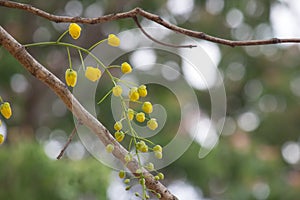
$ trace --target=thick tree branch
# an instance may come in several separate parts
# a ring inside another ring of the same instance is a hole
[[[113,144],[115,147],[112,153],[118,159],[124,164],[125,164],[124,156],[128,154],[128,151],[116,141],[105,127],[92,115],[84,108],[68,89],[66,85],[62,82],[53,74],[49,71],[29,54],[25,48],[19,43],[8,33],[0,26],[0,44],[13,56],[20,62],[23,67],[39,80],[48,86],[52,90],[53,90],[60,99],[64,102],[67,107],[79,121],[97,135],[104,145]],[[143,173],[146,181],[146,185],[148,189],[153,190],[161,194],[162,198],[160,199],[169,200],[176,200],[177,198],[169,192],[167,188],[159,182],[154,179],[153,175],[144,169],[143,168]],[[135,160],[126,165],[129,170],[135,175],[137,176],[136,171],[139,167],[137,161]]]
[[[47,19],[58,23],[61,22],[74,22],[86,24],[94,24],[112,21],[128,18],[133,18],[139,16],[141,16],[161,25],[169,29],[182,34],[196,38],[209,41],[215,43],[229,46],[233,47],[238,46],[250,46],[265,45],[283,43],[300,43],[300,38],[288,38],[286,39],[274,38],[263,40],[257,40],[237,41],[224,39],[208,35],[203,32],[199,32],[179,27],[168,22],[164,20],[157,15],[148,12],[140,8],[136,8],[131,10],[131,11],[119,13],[111,14],[95,18],[72,17],[66,16],[61,16],[50,14],[40,9],[34,7],[30,5],[9,1],[4,0],[0,0],[0,6],[19,9],[26,11]]]

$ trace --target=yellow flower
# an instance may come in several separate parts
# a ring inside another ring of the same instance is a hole
[[[141,85],[140,87],[139,85],[138,92],[141,97],[143,97],[147,96],[147,90],[145,85]]]
[[[150,171],[153,171],[154,169],[154,164],[150,162],[151,163],[149,163],[144,167],[146,168]]]
[[[71,23],[69,26],[69,33],[73,39],[78,39],[80,36],[81,31],[81,27],[77,24],[75,23]]]
[[[113,152],[114,148],[114,145],[110,144],[109,143],[106,147],[106,151],[109,153]]]
[[[130,95],[128,95],[130,100],[133,101],[138,101],[139,100],[139,96],[138,89],[135,87],[134,87],[130,89],[129,94]]]
[[[153,107],[151,103],[147,101],[145,102],[144,102],[142,106],[142,110],[146,113],[148,113],[148,114],[153,112]]]
[[[160,145],[156,145],[153,147],[153,151],[156,152],[162,152],[162,147]]]
[[[119,176],[122,180],[125,176],[125,171],[121,170],[120,172],[119,170]]]
[[[155,118],[151,118],[147,123],[148,128],[152,130],[155,130],[158,126],[158,124]]]
[[[108,44],[111,46],[118,47],[120,44],[120,40],[117,36],[113,34],[109,34],[108,39]]]
[[[131,159],[133,159],[131,154],[126,154],[124,158],[124,159],[127,163],[131,161],[133,160]]]
[[[155,157],[158,159],[162,159],[162,156],[163,158],[162,152],[155,152]]]
[[[121,86],[119,85],[117,85],[113,87],[112,91],[114,96],[118,97],[121,96],[122,92],[123,91]]]
[[[125,62],[123,63],[122,63],[121,67],[121,71],[125,74],[130,73],[132,71],[132,67],[130,66],[131,65],[126,62]]]
[[[124,132],[120,131],[122,132],[119,131],[116,131],[115,133],[115,137],[118,142],[122,142],[125,137],[125,136]]]
[[[138,113],[136,115],[136,120],[139,122],[144,122],[145,120],[145,114],[142,112]]]
[[[75,70],[71,69],[67,69],[65,73],[65,79],[68,86],[74,87],[76,85],[77,79],[77,72]]]
[[[129,108],[127,112],[127,115],[129,120],[133,120],[134,116],[134,110],[133,110]]]
[[[1,133],[0,135],[0,143],[1,145],[4,141],[4,137]]]
[[[121,121],[117,121],[119,122],[115,122],[114,127],[114,129],[118,131],[122,129],[122,125]]]
[[[2,115],[7,119],[9,119],[11,117],[12,113],[12,112],[9,102],[3,102],[5,103],[1,104],[0,109]]]
[[[89,66],[86,69],[85,74],[86,78],[90,79],[89,80],[94,82],[98,80],[101,76],[101,70],[100,72],[99,68],[95,67],[96,68]]]
[[[144,152],[148,152],[148,146],[146,145],[144,141],[139,141],[141,142],[138,142],[136,146],[139,151]]]

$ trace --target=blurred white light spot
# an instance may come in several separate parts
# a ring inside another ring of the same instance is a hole
[[[240,63],[235,62],[233,63],[232,63],[228,66],[226,70],[226,74],[229,79],[233,81],[238,81],[242,79],[244,77],[245,73],[245,69],[244,65],[243,65]]]
[[[236,121],[231,117],[226,117],[222,132],[222,135],[228,136],[233,134],[234,132],[235,134],[236,128]]]
[[[300,158],[300,147],[298,143],[294,142],[286,142],[282,147],[281,152],[284,159],[287,163],[291,164],[295,164],[299,162]]]
[[[67,149],[66,154],[71,160],[80,160],[84,157],[85,153],[85,149],[83,145],[82,146],[81,142],[72,142],[74,143],[70,143]]]
[[[4,139],[4,141],[1,145],[0,143],[0,146],[3,145],[6,139],[7,131],[6,125],[4,121],[2,119],[2,125],[0,127],[0,134],[3,135]]]
[[[60,99],[57,99],[53,102],[52,107],[52,111],[55,116],[60,117],[64,116],[66,114],[67,110],[67,109],[65,105]]]
[[[141,70],[150,70],[153,66],[153,64],[155,64],[157,56],[156,55],[155,51],[148,49],[141,49],[136,51],[130,56],[129,60],[133,68]]]
[[[226,21],[230,28],[235,28],[239,26],[243,21],[244,16],[243,15],[241,11],[237,9],[234,8],[232,9],[227,13],[226,17]]]
[[[122,34],[118,35],[120,39],[120,48],[126,51],[127,50],[131,50],[136,48],[138,44],[138,41],[140,41],[140,34],[137,33],[137,30],[132,30],[130,31],[122,32]]]
[[[180,71],[178,64],[176,62],[172,61],[169,61],[165,63],[165,67],[162,68],[162,73],[163,77],[170,81],[175,80],[179,77],[180,74],[179,69]]]
[[[259,200],[263,200],[267,199],[270,193],[270,188],[268,184],[261,182],[257,182],[259,183],[254,184],[252,188],[252,193],[255,198]]]
[[[55,140],[61,143],[65,143],[67,140],[67,136],[66,132],[60,129],[57,129],[53,130],[50,134],[49,139],[51,140]]]
[[[237,27],[238,28],[232,30],[233,36],[238,40],[248,40],[252,39],[253,35],[253,31],[252,27],[247,24],[243,23],[241,24]]]
[[[201,45],[193,49],[193,51],[188,51],[185,49],[181,49],[180,52],[184,59],[182,62],[182,67],[183,73],[188,83],[193,87],[200,90],[206,90],[214,86],[216,82],[217,74],[217,70],[216,65],[218,64],[220,55],[218,47],[214,45],[210,45],[204,42],[200,42]]]
[[[172,14],[177,15],[183,15],[191,13],[193,9],[194,5],[194,0],[168,0],[167,5],[167,7]]]
[[[171,193],[172,193],[179,199],[202,200],[203,200],[203,196],[202,191],[198,188],[193,186],[186,181],[183,181],[179,180],[171,183],[168,187]]]
[[[263,87],[261,81],[257,80],[258,79],[254,79],[249,81],[245,84],[244,91],[247,96],[250,100],[256,100],[261,95],[263,91]]]
[[[197,130],[198,130],[197,134],[195,138],[198,143],[203,147],[209,149],[210,149],[215,146],[215,145],[218,141],[218,136],[215,127],[213,127],[213,125],[210,119],[205,117],[206,118],[202,118],[199,122],[196,122],[196,124],[197,128],[191,126],[191,133],[193,133],[192,131]]]
[[[245,131],[250,132],[250,131],[254,131],[259,125],[260,121],[257,115],[253,112],[249,111],[242,114],[238,117],[238,123],[239,127]]]
[[[300,7],[298,6],[293,5],[287,6],[283,4],[272,4],[270,17],[273,30],[276,37],[299,37],[300,33],[300,31],[298,27],[299,23],[298,24],[298,19],[300,16],[296,17],[294,15],[298,12],[293,12],[289,9],[292,8],[296,9],[299,13]],[[288,4],[294,1],[287,1],[286,3]],[[296,5],[299,5],[299,1],[297,0]]]
[[[95,3],[94,3],[88,6],[85,11],[85,17],[92,18],[102,16],[104,13],[102,6],[97,2]]]
[[[44,150],[47,156],[52,159],[56,159],[56,158],[59,154],[63,146],[61,143],[55,140],[51,140],[47,142],[44,146]]]
[[[259,107],[261,111],[266,112],[272,112],[276,111],[277,107],[278,107],[278,103],[276,97],[275,97],[272,95],[265,95],[261,97],[259,101]]]
[[[300,77],[297,77],[295,78],[290,81],[290,88],[293,94],[299,97],[300,97]]]
[[[49,41],[51,39],[51,35],[48,29],[44,27],[40,27],[36,29],[33,35],[33,41],[36,42],[40,42]]]
[[[207,0],[206,3],[206,10],[211,14],[216,15],[222,12],[222,11],[224,7],[224,0]]]
[[[28,83],[27,79],[21,74],[14,74],[11,78],[10,84],[13,91],[17,93],[21,93],[25,92],[28,87],[29,84]]]
[[[80,1],[74,0],[70,1],[65,5],[65,11],[67,15],[74,17],[79,16],[81,15],[83,11],[83,7]]]

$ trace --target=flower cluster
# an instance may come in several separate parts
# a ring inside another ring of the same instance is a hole
[[[155,118],[151,117],[151,113],[153,113],[153,104],[149,101],[142,101],[142,98],[147,97],[148,93],[146,84],[138,85],[132,83],[128,84],[123,80],[112,75],[110,71],[110,66],[105,66],[91,51],[100,44],[106,41],[109,46],[116,47],[120,46],[120,40],[115,34],[109,34],[107,38],[99,41],[87,49],[77,46],[73,44],[60,42],[60,41],[68,32],[72,39],[77,40],[81,35],[82,28],[77,23],[71,23],[66,31],[60,36],[56,42],[49,42],[54,45],[58,45],[66,47],[69,62],[69,66],[65,72],[65,81],[67,86],[71,87],[75,87],[78,81],[78,76],[77,71],[73,68],[70,53],[70,49],[77,50],[80,58],[83,71],[84,71],[85,78],[93,83],[98,81],[101,77],[103,73],[107,73],[111,79],[113,86],[109,92],[97,103],[100,104],[105,98],[111,94],[115,97],[120,99],[122,108],[122,116],[113,124],[115,142],[123,142],[125,139],[129,141],[128,149],[129,153],[124,157],[125,165],[134,160],[138,162],[139,167],[135,175],[143,189],[143,193],[141,197],[137,192],[135,196],[139,196],[143,199],[148,199],[149,197],[146,192],[145,178],[142,172],[144,168],[148,169],[150,171],[155,171],[154,164],[150,163],[145,164],[141,162],[141,157],[143,153],[152,152],[157,159],[162,159],[163,155],[163,150],[161,146],[156,144],[145,138],[133,128],[132,123],[136,123],[142,126],[146,125],[150,131],[155,131],[159,126],[159,124]],[[128,62],[124,62],[115,66],[124,74],[129,74],[134,70]],[[11,115],[11,110],[8,102],[2,102],[0,110],[3,116],[8,119]],[[96,63],[96,66],[85,66],[82,53],[89,55],[93,58]],[[116,149],[115,144],[107,144],[105,148],[107,153],[113,153]],[[119,178],[125,178],[124,183],[129,185],[130,179],[126,178],[126,173],[122,170],[119,174]],[[163,179],[163,174],[156,172],[155,179]],[[129,90],[128,94],[123,94],[124,89],[125,85]],[[128,102],[138,105],[134,107],[130,107]],[[0,142],[3,142],[3,138],[0,134]],[[161,194],[156,194],[159,199]],[[130,189],[131,185],[125,188]]]
[[[9,102],[3,102],[2,98],[0,96],[0,111],[3,117],[7,119],[9,119],[12,115],[12,110]],[[2,144],[3,143],[5,138],[4,137],[2,133],[0,133],[0,144]],[[2,126],[2,122],[0,119],[0,126]]]

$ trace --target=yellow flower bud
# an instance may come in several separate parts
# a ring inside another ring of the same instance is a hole
[[[9,102],[5,102],[1,104],[0,109],[2,115],[7,119],[9,119],[11,117],[12,113],[12,112]]]
[[[126,62],[124,62],[123,64],[122,62],[121,69],[121,70],[124,74],[129,73],[132,71],[132,67],[130,66],[131,65]]]
[[[134,110],[129,108],[127,112],[127,115],[129,120],[133,120],[134,116]]]
[[[148,113],[148,114],[153,112],[153,107],[151,103],[147,101],[148,102],[144,102],[142,106],[142,110],[146,113]]]
[[[114,127],[114,129],[118,131],[122,129],[122,125],[121,121],[117,121],[119,122],[115,122]]]
[[[4,137],[1,133],[0,135],[0,143],[1,145],[4,141]]]
[[[160,145],[156,145],[153,147],[153,151],[156,152],[162,152],[162,147]]]
[[[162,156],[163,158],[162,152],[155,152],[155,157],[158,159],[162,159]]]
[[[101,72],[99,68],[95,67],[88,66],[86,69],[85,73],[85,77],[89,79],[90,81],[94,82],[98,80],[101,76]]]
[[[158,126],[158,124],[155,118],[151,118],[147,123],[147,127],[152,130],[155,130]]]
[[[69,33],[73,39],[78,39],[80,36],[81,31],[81,27],[77,24],[75,23],[71,23],[69,26]]]
[[[120,131],[122,132],[118,131],[116,132],[115,133],[115,137],[118,142],[122,142],[125,136],[124,132]]]
[[[116,47],[120,45],[120,40],[117,36],[113,34],[109,34],[108,39],[108,43],[111,47],[112,46]]]
[[[151,163],[149,163],[144,167],[146,168],[150,171],[153,171],[154,169],[154,164],[150,162]]]
[[[117,85],[113,87],[112,91],[114,96],[118,97],[122,95],[122,91],[123,91],[121,86],[119,85]]]
[[[77,79],[77,72],[75,70],[71,69],[67,69],[65,73],[65,80],[68,86],[74,87],[76,85]]]
[[[114,145],[110,144],[109,143],[106,147],[106,151],[109,153],[113,152],[114,148]]]
[[[157,176],[159,176],[160,180],[163,180],[164,178],[164,174],[162,173],[158,173]]]
[[[145,120],[145,114],[142,112],[140,112],[136,114],[136,120],[139,122],[144,122]]]
[[[127,163],[131,161],[133,160],[131,159],[133,159],[131,154],[126,154],[124,158],[124,159]]]
[[[122,180],[125,176],[125,171],[121,170],[120,172],[119,170],[119,176]]]
[[[134,87],[130,89],[129,94],[130,95],[128,95],[130,100],[133,101],[138,101],[139,99],[139,94],[137,90],[139,90],[135,87]]]
[[[137,143],[136,147],[139,151],[144,152],[148,152],[148,147],[145,143],[144,141],[141,141]]]
[[[139,85],[138,92],[141,97],[143,97],[147,96],[147,90],[145,85],[141,85],[140,87]]]

